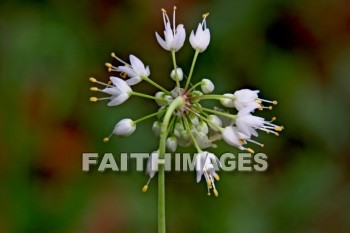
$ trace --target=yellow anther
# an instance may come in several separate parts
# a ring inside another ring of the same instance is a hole
[[[112,64],[110,63],[105,63],[105,66],[109,68],[113,67],[112,66]]]
[[[211,194],[212,193],[208,192],[207,195],[210,196]]]
[[[279,135],[276,131],[275,134],[276,136],[280,136]]]
[[[108,143],[110,139],[107,137],[106,136],[103,140],[103,142],[107,143],[107,141]]]
[[[273,104],[276,105],[279,103],[276,101],[272,101]]]
[[[264,145],[264,144],[260,144],[260,145],[263,149]]]
[[[259,104],[263,103],[262,102],[261,100],[257,99],[254,101]]]
[[[90,90],[93,91],[98,91],[100,90],[96,87],[91,87]]]
[[[271,121],[275,121],[277,118],[276,117],[272,117]]]
[[[215,174],[214,173],[214,177],[218,182],[220,179],[219,175]]]
[[[207,179],[207,184],[210,189],[212,185],[212,184],[210,179]]]
[[[142,189],[142,192],[147,192],[148,188],[148,185],[144,185]]]
[[[127,74],[124,72],[120,74],[121,77],[125,79],[126,77],[127,79]]]
[[[112,72],[112,68],[110,67],[108,67],[108,72]]]
[[[173,10],[177,10],[177,7],[175,6],[174,5]]]
[[[108,81],[107,84],[110,85],[112,84],[112,81]]]
[[[277,126],[275,128],[276,131],[282,131],[283,129],[283,127]]]
[[[274,107],[270,106],[268,108],[269,110],[273,110],[271,109]]]
[[[111,57],[115,58],[116,56],[114,52],[112,52],[111,55]]]
[[[243,145],[246,141],[244,139],[239,139]]]
[[[203,19],[207,18],[209,15],[209,13],[206,13],[202,15]]]
[[[160,10],[164,13],[166,13],[166,10],[163,8]]]
[[[218,195],[219,195],[217,190],[215,189],[214,188],[213,192],[216,197],[218,197]]]
[[[95,97],[90,97],[90,101],[92,102],[96,102],[98,99]]]
[[[93,82],[97,82],[97,80],[95,78],[91,77],[90,76],[89,81]]]
[[[255,153],[253,152],[255,151],[250,148],[246,148],[246,151],[252,154]]]
[[[258,110],[262,111],[264,109],[261,107],[262,106],[258,107]]]

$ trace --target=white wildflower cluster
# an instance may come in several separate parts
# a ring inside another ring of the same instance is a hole
[[[123,103],[132,96],[136,96],[151,99],[159,106],[159,111],[136,120],[124,119],[117,123],[111,135],[103,140],[108,141],[112,134],[122,137],[128,136],[134,132],[138,123],[149,118],[157,118],[152,127],[154,134],[160,138],[159,148],[148,158],[147,173],[150,177],[147,183],[143,188],[143,192],[147,190],[150,181],[158,171],[157,161],[164,158],[165,147],[169,152],[175,152],[178,146],[185,147],[194,146],[198,152],[195,156],[197,177],[197,183],[204,175],[207,185],[209,195],[211,188],[215,196],[219,196],[214,181],[219,179],[217,168],[221,166],[219,161],[215,155],[207,150],[211,148],[216,148],[215,141],[223,139],[226,143],[243,151],[254,153],[253,149],[248,147],[249,143],[263,147],[263,144],[254,139],[258,137],[260,131],[277,135],[284,128],[273,123],[275,118],[269,121],[253,115],[256,110],[272,109],[272,105],[276,105],[277,101],[269,101],[259,97],[259,91],[246,89],[239,90],[221,95],[211,94],[214,90],[214,83],[209,78],[203,78],[198,82],[192,85],[191,80],[198,55],[206,50],[210,41],[210,31],[206,24],[206,19],[209,14],[204,14],[203,19],[198,25],[197,29],[190,34],[189,41],[195,52],[190,71],[187,77],[181,67],[177,65],[176,54],[184,45],[186,38],[186,32],[183,24],[176,25],[175,17],[176,7],[174,7],[172,23],[164,8],[162,12],[164,24],[164,39],[156,32],[156,38],[161,47],[171,53],[174,67],[170,72],[169,79],[175,81],[175,87],[171,90],[167,90],[150,78],[150,68],[144,65],[142,61],[132,54],[129,58],[129,63],[124,61],[112,53],[112,57],[121,65],[115,66],[106,62],[109,71],[118,73],[120,77],[110,77],[110,83],[99,82],[94,78],[90,78],[91,82],[102,85],[103,89],[92,87],[91,91],[99,91],[110,96],[102,98],[91,97],[90,101],[108,100],[108,106],[115,106]],[[160,90],[153,95],[146,94],[132,91],[132,86],[137,84],[144,80]],[[208,108],[201,105],[207,100],[218,101],[224,109],[218,107]]]

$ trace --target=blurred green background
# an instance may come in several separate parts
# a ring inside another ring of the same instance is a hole
[[[141,124],[132,136],[122,139],[113,138],[107,145],[102,140],[120,119],[127,117],[135,119],[154,111],[157,107],[151,102],[135,97],[119,107],[110,108],[103,103],[89,103],[90,95],[88,77],[93,76],[107,82],[109,75],[103,63],[112,61],[109,53],[113,51],[126,60],[131,52],[151,67],[151,77],[168,88],[173,87],[168,75],[172,66],[170,56],[156,42],[154,32],[163,30],[160,8],[172,9],[173,4],[178,6],[177,21],[185,24],[187,35],[195,28],[203,13],[211,12],[207,22],[212,38],[209,48],[199,57],[193,81],[206,77],[215,81],[217,93],[231,92],[241,88],[259,89],[263,98],[280,101],[272,112],[260,113],[269,118],[275,115],[285,128],[280,137],[264,135],[258,139],[265,144],[265,149],[253,148],[268,155],[269,169],[263,173],[220,172],[221,179],[218,183],[219,198],[207,197],[205,183],[196,184],[194,173],[169,172],[166,177],[167,225],[168,233],[189,232],[193,233],[212,232],[248,233],[287,232],[350,232],[350,139],[350,3],[346,0],[201,0],[178,1],[94,0],[86,1],[46,0],[4,1],[0,2],[0,73],[0,130],[0,233],[78,233],[157,232],[156,180],[152,181],[149,192],[140,192],[148,177],[131,169],[128,173],[99,173],[95,170],[86,174],[81,171],[81,153],[86,152],[113,152],[116,157],[122,152],[142,152],[155,150],[158,143],[151,130],[152,120]],[[194,52],[187,41],[185,46],[178,54],[178,63],[187,73]],[[144,82],[135,87],[139,91],[154,94],[156,90]],[[221,143],[215,153],[231,152],[238,153],[236,149]]]

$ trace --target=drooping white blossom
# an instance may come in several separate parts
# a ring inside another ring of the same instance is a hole
[[[113,131],[114,134],[120,137],[125,137],[131,135],[136,129],[136,125],[133,121],[133,120],[127,118],[122,120],[117,123]]]
[[[196,178],[197,182],[200,182],[202,176],[204,176],[207,183],[208,193],[209,196],[210,194],[210,189],[213,189],[214,195],[218,197],[218,192],[215,186],[215,180],[219,180],[219,177],[215,170],[215,167],[219,168],[220,166],[221,168],[221,164],[218,158],[213,154],[206,151],[205,151],[198,153],[195,158]]]

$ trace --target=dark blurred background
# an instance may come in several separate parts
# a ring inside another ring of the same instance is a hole
[[[135,119],[154,111],[157,107],[152,102],[135,97],[119,107],[110,108],[103,103],[88,102],[90,95],[88,77],[92,76],[107,82],[109,75],[103,64],[111,61],[110,52],[115,52],[126,60],[131,52],[151,66],[151,77],[168,88],[174,86],[168,75],[172,66],[170,56],[157,43],[153,32],[163,30],[160,8],[172,9],[173,4],[178,6],[177,21],[185,24],[187,36],[201,19],[201,13],[211,12],[207,22],[212,37],[209,49],[199,56],[193,81],[206,77],[214,80],[218,94],[242,88],[260,89],[262,98],[279,100],[279,104],[271,111],[260,113],[268,118],[275,116],[285,128],[280,137],[265,134],[258,139],[265,144],[265,149],[253,148],[268,155],[269,169],[263,173],[220,172],[221,179],[218,183],[219,198],[207,197],[205,183],[196,184],[194,173],[170,172],[166,176],[167,227],[169,233],[188,232],[268,233],[273,232],[350,232],[350,161],[349,152],[350,124],[350,5],[348,0],[201,0],[178,1],[96,0],[85,1],[48,0],[4,1],[0,2],[0,73],[0,131],[0,233],[82,233],[157,232],[157,183],[154,179],[147,194],[140,191],[148,177],[134,170],[124,173],[99,173],[95,170],[88,173],[81,172],[81,153],[86,152],[112,152],[117,157],[122,152],[142,152],[155,150],[158,143],[151,130],[152,120],[141,124],[132,136],[122,139],[113,138],[108,144],[102,142],[120,119],[127,117]],[[185,46],[178,54],[178,63],[187,73],[194,52],[187,41]],[[142,82],[135,89],[152,95],[157,90]],[[214,153],[232,152],[237,153],[236,149],[221,143]]]

